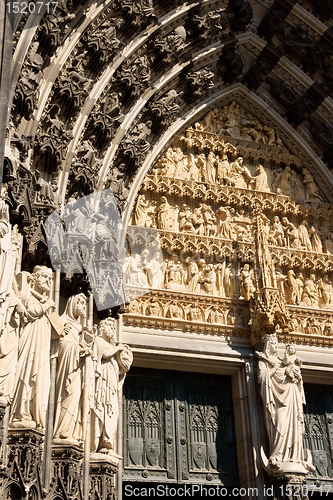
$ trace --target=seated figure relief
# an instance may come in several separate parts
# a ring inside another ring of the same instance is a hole
[[[267,193],[271,192],[278,195],[292,197],[297,200],[322,202],[323,199],[313,177],[307,168],[297,171],[296,167],[286,166],[282,168],[273,169],[260,163],[253,165],[241,156],[236,156],[236,150],[210,151],[206,153],[184,153],[180,147],[175,148],[169,147],[166,153],[158,162],[152,172],[155,177],[159,175],[175,179],[203,184],[232,187]]]
[[[227,105],[220,109],[216,108],[209,111],[205,116],[202,121],[195,124],[195,128],[203,132],[207,132],[232,137],[265,145],[272,146],[283,146],[281,139],[274,129],[262,123],[252,115],[244,110],[233,100]]]
[[[201,236],[215,237],[230,240],[235,240],[247,243],[253,243],[252,217],[243,210],[236,211],[232,206],[220,206],[215,212],[212,206],[205,203],[199,203],[196,209],[185,203],[179,208],[168,203],[167,197],[163,196],[159,207],[158,224],[158,229],[176,231],[194,234]],[[281,218],[275,214],[268,222],[268,243],[273,246],[290,248],[309,252],[333,254],[333,231],[326,232],[319,230],[316,223],[310,226],[305,219],[297,225],[292,222],[286,217]]]

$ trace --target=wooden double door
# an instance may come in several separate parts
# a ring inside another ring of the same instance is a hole
[[[128,374],[124,385],[123,416],[124,448],[123,452],[124,462],[123,481],[132,481],[222,484],[229,487],[238,485],[238,473],[231,386],[231,377],[192,373],[136,368],[132,368]]]

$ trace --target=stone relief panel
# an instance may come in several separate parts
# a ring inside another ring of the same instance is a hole
[[[313,337],[315,329],[309,320],[302,326],[295,326],[295,317],[312,309],[320,310],[329,318],[333,311],[333,228],[331,224],[332,208],[324,200],[310,171],[284,145],[276,131],[262,123],[239,105],[235,100],[222,108],[214,108],[173,142],[153,167],[143,183],[133,211],[128,239],[130,254],[125,260],[124,270],[127,287],[145,287],[148,296],[137,298],[129,292],[129,299],[133,298],[125,318],[126,323],[163,324],[163,328],[174,328],[177,322],[190,331],[203,330],[203,325],[220,325],[220,332],[226,331],[243,336],[249,333],[249,303],[254,300],[263,278],[258,275],[267,273],[258,260],[272,267],[272,276],[264,279],[265,286],[273,287],[291,311],[296,333]],[[325,339],[329,334],[326,324],[315,333]],[[158,236],[155,242],[143,234],[153,230]],[[258,238],[258,213],[260,213],[260,237]],[[209,297],[214,301],[210,307],[205,306]],[[197,298],[189,300],[189,294],[195,294]],[[156,254],[157,245],[162,249]],[[263,241],[261,251],[259,241]]]

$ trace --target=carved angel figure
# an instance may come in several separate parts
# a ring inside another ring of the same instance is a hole
[[[320,196],[319,191],[316,185],[313,177],[308,170],[304,168],[302,171],[303,177],[303,182],[305,186],[307,199],[310,200],[323,201],[323,198]]]
[[[240,276],[241,284],[241,297],[239,298],[242,298],[246,300],[250,300],[250,299],[253,294],[255,290],[254,281],[253,270],[251,269],[250,268],[249,264],[245,264],[242,271],[241,272]]]

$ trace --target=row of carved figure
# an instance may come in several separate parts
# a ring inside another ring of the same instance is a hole
[[[215,108],[206,114],[202,122],[198,122],[194,125],[196,130],[204,131],[232,137],[267,145],[284,146],[277,133],[270,127],[261,124],[256,118],[245,111],[234,100],[229,104],[220,109]]]
[[[196,262],[188,256],[183,263],[174,256],[164,261],[159,250],[150,258],[150,250],[146,249],[141,252],[126,257],[123,267],[126,285],[130,286],[139,287],[143,290],[163,288],[171,290],[245,299],[250,300],[255,290],[255,270],[251,268],[249,264],[244,264],[242,269],[235,269],[231,263],[206,263],[204,259],[200,259]],[[300,271],[297,276],[293,270],[289,270],[286,276],[281,270],[274,270],[276,285],[290,305],[301,305],[312,307],[333,308],[333,285],[328,276],[318,279],[312,274],[306,279]]]
[[[154,317],[187,320],[193,322],[203,322],[240,327],[244,326],[242,310],[236,306],[229,307],[209,306],[199,305],[195,303],[184,304],[176,300],[172,301],[159,300],[151,298],[148,303],[144,304],[134,299],[130,304],[128,313],[133,314],[150,316]]]
[[[289,289],[289,303],[293,305],[303,305],[316,308],[318,307],[329,308],[333,308],[333,287],[332,283],[327,275],[320,279],[316,279],[315,274],[311,274],[308,280],[304,278],[301,272],[296,275],[293,270],[289,270],[286,278],[281,272],[277,277],[280,290],[283,291],[286,285]]]
[[[302,178],[293,170],[287,165],[285,169],[271,170],[259,164],[256,168],[256,175],[251,174],[251,169],[244,165],[243,157],[239,156],[235,161],[230,162],[226,153],[221,157],[212,151],[210,151],[207,157],[204,153],[199,154],[196,159],[193,154],[185,155],[182,151],[180,147],[168,149],[165,155],[159,162],[153,173],[157,175],[197,182],[212,184],[226,185],[244,189],[249,189],[262,192],[275,192],[281,195],[292,196],[299,199],[322,201],[321,197],[313,177],[306,168],[302,168]]]
[[[293,270],[289,270],[286,276],[279,270],[274,270],[275,278],[277,287],[285,298],[288,304],[294,305],[307,306],[305,307],[333,309],[333,285],[328,276],[326,275],[322,278],[317,279],[314,273],[306,279],[300,271],[297,276]],[[245,264],[239,275],[241,286],[241,298],[250,299],[253,295],[255,291],[255,269],[251,269],[249,264]]]
[[[1,305],[0,309],[1,325],[0,348],[0,385],[1,403],[10,405],[10,428],[36,428],[41,431],[45,431],[50,387],[50,364],[53,357],[57,358],[54,434],[54,443],[82,445],[85,439],[88,412],[91,408],[91,440],[89,444],[91,452],[113,453],[117,426],[118,410],[118,392],[132,361],[132,353],[128,346],[115,343],[115,320],[108,318],[93,327],[83,327],[87,309],[87,297],[82,293],[69,298],[63,315],[52,312],[55,304],[49,295],[52,279],[52,270],[44,266],[36,266],[32,273],[21,272],[13,282],[13,288]]]
[[[175,300],[156,299],[152,298],[148,301],[132,300],[129,306],[128,313],[134,315],[140,315],[159,318],[166,318],[182,320],[194,322],[201,322],[231,326],[236,327],[247,327],[246,320],[243,310],[236,306],[227,307],[219,306],[208,306],[201,304],[180,302]],[[323,318],[308,315],[304,316],[300,315],[292,315],[290,325],[291,332],[323,336],[333,337],[333,318]]]
[[[156,202],[146,199],[145,194],[140,194],[137,201],[134,219],[135,225],[156,228],[163,230],[189,233],[201,236],[219,237],[224,239],[241,241],[249,243],[253,242],[253,231],[251,218],[245,214],[244,210],[235,211],[231,206],[220,207],[214,212],[211,206],[200,202],[198,207],[191,209],[189,205],[184,204],[180,207],[170,205],[166,197],[162,196],[160,205],[156,206]],[[279,216],[274,216],[271,221],[266,217],[265,222],[265,228],[270,246],[286,247],[318,253],[333,253],[332,239],[333,235],[331,230],[325,233],[313,225],[308,229],[308,223],[304,220],[297,226],[284,217],[280,220]]]
[[[164,261],[160,252],[156,252],[153,258],[149,258],[149,250],[145,249],[140,254],[138,253],[128,256],[125,260],[123,268],[124,272],[126,285],[140,287],[147,290],[150,287],[154,289],[166,287],[167,289],[180,291],[184,292],[189,291],[193,293],[203,293],[212,295],[231,296],[236,292],[232,288],[232,282],[233,270],[230,263],[228,266],[221,264],[215,265],[206,263],[204,259],[200,259],[197,263],[193,260],[187,257],[184,264],[173,255],[169,260]]]
[[[310,335],[324,336],[333,337],[333,318],[331,317],[328,319],[324,319],[314,316],[312,313],[311,316],[296,315],[292,315],[290,323],[290,331],[297,333],[302,333]]]

